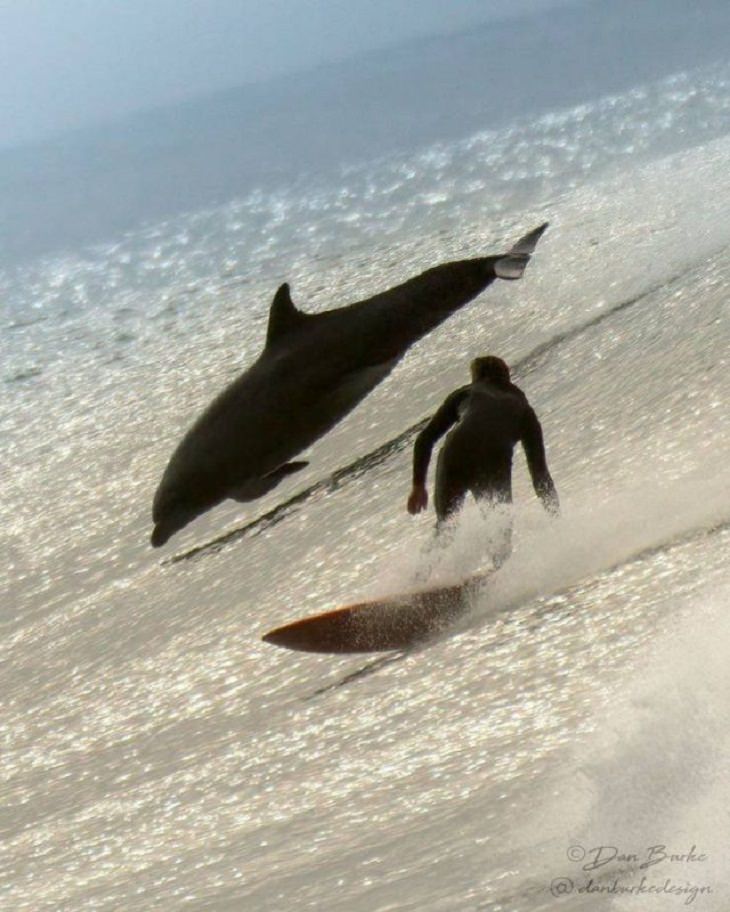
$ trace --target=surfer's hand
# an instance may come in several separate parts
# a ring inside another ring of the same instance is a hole
[[[407,507],[409,513],[414,515],[426,509],[428,502],[428,495],[425,486],[414,486],[408,498]]]
[[[557,493],[554,490],[542,499],[543,505],[547,513],[553,518],[560,518],[560,505]]]

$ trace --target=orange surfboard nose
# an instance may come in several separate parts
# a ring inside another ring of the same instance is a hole
[[[300,619],[270,631],[261,638],[265,642],[292,650],[335,654],[403,650],[422,642],[439,633],[468,609],[467,595],[486,578],[488,574],[480,574],[460,583],[440,586],[346,606],[321,614]]]

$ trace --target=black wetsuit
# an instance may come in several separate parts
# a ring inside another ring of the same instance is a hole
[[[521,441],[523,445],[534,488],[546,508],[553,513],[558,511],[558,496],[547,466],[541,426],[524,393],[512,383],[498,383],[489,379],[481,379],[457,390],[448,397],[416,439],[414,447],[413,478],[414,486],[424,486],[433,445],[454,425],[440,452],[437,465],[434,504],[440,525],[459,509],[467,493],[471,492],[475,498],[498,503],[510,503],[512,499],[512,462],[514,446]],[[504,544],[509,554],[509,540]]]

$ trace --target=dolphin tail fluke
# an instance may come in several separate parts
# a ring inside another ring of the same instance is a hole
[[[515,280],[521,277],[539,240],[550,223],[545,222],[522,237],[518,241],[505,256],[498,259],[494,265],[494,271],[497,277],[508,280]]]
[[[544,233],[550,222],[545,222],[522,237],[518,241],[509,251],[509,255],[531,255],[534,251],[538,242]]]

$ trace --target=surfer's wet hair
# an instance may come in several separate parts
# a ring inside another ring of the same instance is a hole
[[[490,356],[477,357],[472,361],[470,366],[472,379],[474,381],[486,379],[501,385],[511,384],[510,374],[510,370],[506,362],[495,356]]]

